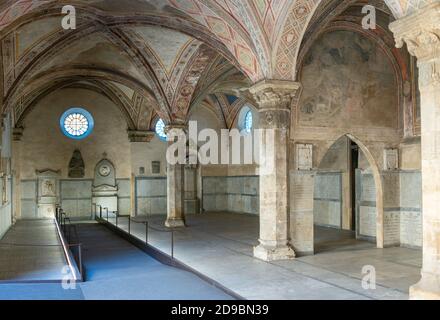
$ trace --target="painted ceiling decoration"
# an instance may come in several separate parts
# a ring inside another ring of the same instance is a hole
[[[6,0],[0,3],[0,47],[2,52],[0,86],[0,101],[5,112],[13,108],[17,120],[22,118],[36,99],[59,87],[82,86],[104,92],[113,100],[117,100],[127,117],[130,129],[136,130],[149,127],[153,116],[159,116],[167,122],[184,122],[194,106],[203,102],[211,106],[220,105],[225,120],[229,125],[234,117],[228,108],[247,98],[242,90],[263,79],[296,80],[300,62],[309,43],[325,29],[335,23],[334,18],[353,5],[372,4],[388,15],[400,18],[427,4],[437,0],[208,0]],[[78,20],[76,30],[63,30],[60,23],[62,5],[75,5]],[[44,82],[54,84],[47,87]]]

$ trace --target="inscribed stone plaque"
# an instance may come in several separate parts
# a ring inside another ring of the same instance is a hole
[[[297,144],[296,147],[297,170],[312,170],[313,166],[313,145],[309,144]]]
[[[384,170],[397,170],[399,166],[399,160],[398,153],[398,149],[385,149],[384,152]]]

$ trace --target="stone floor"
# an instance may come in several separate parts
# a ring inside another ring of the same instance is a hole
[[[174,254],[175,258],[209,277],[247,299],[366,299],[407,299],[409,286],[419,281],[422,254],[420,250],[398,248],[376,249],[373,244],[353,239],[350,232],[339,232],[333,229],[317,228],[315,232],[317,255],[301,257],[294,260],[267,263],[252,257],[252,247],[257,244],[258,232],[258,217],[227,212],[187,216],[188,228],[176,231],[174,235]],[[149,243],[167,253],[171,254],[171,236],[163,226],[165,216],[153,216],[148,218],[151,227],[148,235]],[[367,265],[376,267],[377,286],[375,290],[366,290],[362,288],[362,268]],[[140,222],[146,219],[138,218],[139,223],[131,223],[131,232],[140,239],[145,240],[145,225]],[[128,231],[128,218],[118,218],[118,226]],[[111,223],[116,223],[115,219],[110,219]]]
[[[83,259],[86,275],[86,282],[78,284],[74,287],[65,290],[61,284],[0,284],[0,300],[10,299],[39,300],[157,300],[161,299],[178,300],[229,300],[233,298],[219,289],[214,287],[193,274],[179,269],[163,265],[112,232],[103,226],[88,223],[77,225],[78,235],[83,247]]]
[[[37,281],[60,281],[67,275],[63,273],[63,268],[67,265],[63,249],[53,220],[19,220],[5,235],[0,241],[0,281],[18,281],[22,282]]]

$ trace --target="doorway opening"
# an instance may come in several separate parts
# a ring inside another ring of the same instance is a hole
[[[351,200],[350,198],[351,208],[351,215],[350,228],[352,231],[356,231],[356,210],[357,212],[356,205],[356,172],[359,168],[359,146],[355,142],[350,140],[350,157],[349,161],[350,183],[350,191]]]
[[[343,136],[334,143],[327,151],[320,164],[315,178],[314,201],[314,244],[316,253],[325,251],[361,249],[375,247],[376,241],[377,214],[376,203],[376,186],[371,164],[359,145],[347,136]]]

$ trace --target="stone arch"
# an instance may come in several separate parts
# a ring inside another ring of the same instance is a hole
[[[60,82],[52,83],[47,86],[41,87],[30,94],[29,100],[24,101],[19,110],[16,110],[15,117],[15,127],[21,127],[23,122],[27,115],[31,112],[41,99],[55,91],[60,89],[75,88],[84,89],[94,91],[105,96],[116,105],[118,106],[127,123],[128,130],[136,130],[136,125],[134,117],[130,112],[129,107],[124,99],[122,99],[119,92],[113,92],[114,88],[112,88],[100,81],[83,81],[76,79],[65,79]]]
[[[203,42],[220,53],[234,65],[238,68],[250,79],[257,81],[263,77],[259,56],[251,38],[242,26],[239,31],[227,23],[228,12],[222,12],[218,15],[212,11],[212,16],[205,13],[209,6],[203,5],[206,10],[201,10],[196,6],[197,12],[192,10],[190,5],[181,7],[170,2],[168,6],[173,9],[151,12],[138,12],[131,14],[121,14],[114,12],[115,18],[111,13],[88,6],[83,3],[72,0],[69,4],[74,5],[78,12],[82,12],[82,16],[87,19],[110,28],[121,26],[140,25],[155,25],[179,31]],[[27,6],[20,6],[16,4],[12,4],[0,12],[0,40],[12,30],[32,20],[48,16],[60,15],[60,5],[54,0],[47,0]],[[197,23],[192,16],[198,14],[206,17],[206,21],[198,19]],[[8,11],[15,9],[14,15],[9,15]],[[171,13],[178,11],[178,15]],[[230,20],[234,21],[231,15]]]
[[[250,103],[245,100],[243,100],[239,107],[236,108],[235,113],[233,124],[233,126],[241,131],[243,128],[243,124],[244,118],[249,110],[250,111],[251,111],[253,119],[253,128],[256,128],[256,125],[258,125],[258,109],[254,105]]]
[[[368,144],[363,142],[363,141],[351,133],[347,133],[335,139],[332,139],[327,145],[325,151],[321,153],[319,158],[317,160],[317,169],[316,173],[318,173],[325,155],[327,154],[331,147],[335,145],[340,139],[345,137],[357,144],[360,149],[367,160],[371,170],[373,177],[375,190],[376,208],[376,246],[379,248],[384,248],[384,214],[383,191],[383,185],[381,171],[378,163],[375,157],[368,146]],[[316,190],[313,190],[313,195],[315,194]]]
[[[200,107],[205,108],[210,111],[209,112],[213,114],[218,121],[221,126],[225,126],[225,122],[223,118],[223,114],[210,103],[209,102],[205,100],[198,104],[192,106],[187,115],[186,119],[187,123],[193,115],[197,113]]]
[[[284,21],[283,21],[280,34],[275,44],[272,56],[274,78],[286,80],[295,80],[297,72],[297,61],[300,48],[307,30],[312,21],[314,14],[327,2],[320,0],[295,0],[289,9]],[[384,0],[397,19],[412,11],[413,10],[422,6],[421,4],[415,4],[415,1],[407,0],[402,1],[394,0]],[[416,2],[429,2],[429,0]]]
[[[376,243],[378,248],[384,248],[384,213],[383,192],[383,188],[382,179],[379,167],[373,155],[370,151],[366,144],[365,144],[355,136],[351,134],[345,135],[359,146],[366,157],[371,167],[374,179],[376,195]]]
[[[12,96],[5,105],[5,112],[16,108],[20,105],[21,97],[29,96],[29,101],[25,104],[21,103],[21,109],[24,109],[17,113],[23,114],[28,107],[31,106],[34,100],[41,96],[40,90],[53,90],[62,83],[74,81],[96,81],[107,80],[123,84],[133,89],[148,100],[155,96],[150,89],[146,87],[135,79],[133,79],[126,75],[115,73],[109,70],[90,68],[78,66],[73,66],[70,68],[64,68],[61,70],[54,70],[49,73],[41,75],[37,78],[33,79],[30,83],[27,83],[27,88],[32,88],[32,90],[23,91],[19,90],[20,94],[19,96]],[[155,110],[168,120],[169,119],[168,112],[160,109],[159,104],[154,104]],[[54,84],[46,88],[48,83]]]

